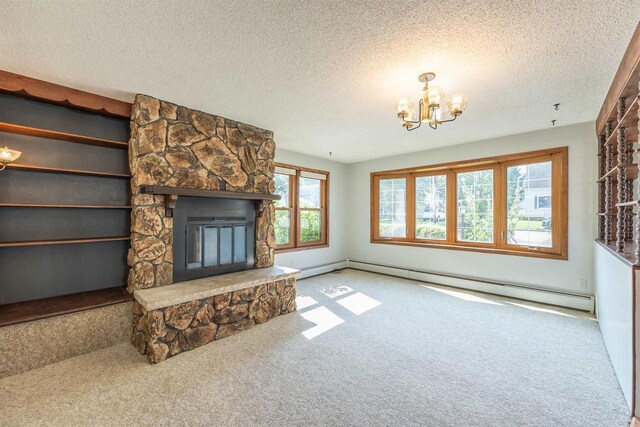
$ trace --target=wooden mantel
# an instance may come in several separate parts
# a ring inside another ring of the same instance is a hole
[[[172,218],[178,196],[198,197],[203,198],[233,199],[263,201],[271,201],[280,200],[282,196],[262,193],[221,191],[194,189],[189,189],[165,186],[155,186],[147,185],[140,188],[141,193],[146,194],[165,195],[165,215]]]

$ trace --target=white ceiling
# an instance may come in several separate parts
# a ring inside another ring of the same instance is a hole
[[[251,0],[195,1],[69,0],[65,1],[3,0],[0,15],[0,69],[131,101],[134,93],[143,93],[273,130],[278,147],[323,157],[345,162],[352,162],[546,128],[554,118],[558,126],[594,120],[640,16],[640,0],[438,1],[269,1]],[[416,76],[429,69],[439,74],[435,82],[449,91],[460,91],[469,95],[469,109],[459,120],[436,131],[424,127],[411,133],[403,130],[392,111],[396,98],[403,95],[419,98],[422,89]],[[560,112],[552,111],[555,102],[561,103]]]

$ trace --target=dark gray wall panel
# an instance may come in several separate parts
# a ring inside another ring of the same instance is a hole
[[[28,203],[51,204],[78,204],[101,205],[129,205],[129,179],[123,178],[109,178],[48,173],[13,170],[0,171],[0,203]]]
[[[36,240],[53,240],[75,238],[129,236],[129,210],[123,209],[60,209],[38,208],[23,208],[5,207],[0,210],[0,242]]]
[[[128,241],[94,243],[7,248],[0,248],[0,304],[5,304],[118,286],[126,284],[127,269],[126,260],[126,253],[129,245]]]
[[[24,98],[9,94],[0,93],[0,121],[15,124],[39,128],[121,141],[128,141],[130,132],[128,120],[109,117],[101,115],[42,102]]]
[[[21,156],[16,163],[52,167],[129,174],[128,151],[124,150],[68,142],[17,134],[5,133],[0,133],[0,144],[22,152]]]

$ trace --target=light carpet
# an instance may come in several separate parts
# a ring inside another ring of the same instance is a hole
[[[596,320],[581,313],[352,270],[298,281],[299,312],[279,317],[252,329],[151,366],[128,342],[0,380],[0,426],[41,425],[229,425],[344,426],[626,426],[629,414],[600,335]]]

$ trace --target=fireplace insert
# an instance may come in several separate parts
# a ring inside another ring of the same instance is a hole
[[[248,200],[198,198],[192,197],[179,197],[174,213],[174,233],[173,250],[174,265],[173,282],[179,282],[204,277],[250,269],[254,267],[256,202]]]

